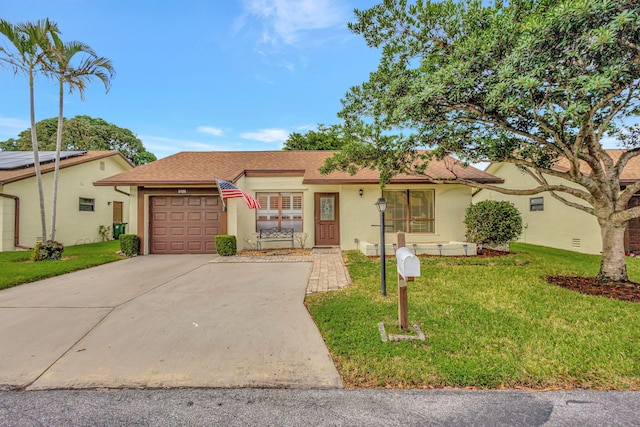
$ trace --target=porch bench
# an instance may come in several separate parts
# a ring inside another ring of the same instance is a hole
[[[276,226],[271,228],[261,229],[257,241],[258,249],[262,249],[262,243],[264,242],[287,241],[291,242],[291,247],[294,247],[294,228],[282,228],[279,230]]]

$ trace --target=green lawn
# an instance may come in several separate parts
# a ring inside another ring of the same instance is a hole
[[[421,259],[421,277],[409,285],[409,322],[420,324],[427,337],[426,342],[381,342],[377,323],[397,321],[397,287],[395,259],[387,259],[387,298],[380,295],[379,260],[366,258],[356,251],[347,253],[349,268],[354,284],[345,290],[307,296],[307,303],[346,384],[355,387],[463,387],[496,388],[508,387],[553,388],[640,389],[640,304],[584,295],[546,283],[544,277],[550,275],[575,275],[596,276],[600,257],[522,244],[513,244],[511,249],[518,253],[496,258],[446,258],[434,257]],[[640,280],[640,259],[628,258],[631,280]]]
[[[31,251],[0,252],[0,290],[21,284],[55,276],[82,269],[123,259],[115,254],[120,248],[118,240],[106,242],[66,247],[63,253],[63,260],[57,261],[30,262]]]

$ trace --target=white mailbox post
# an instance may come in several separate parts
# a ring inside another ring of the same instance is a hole
[[[401,330],[406,331],[408,328],[408,304],[407,281],[413,281],[413,277],[420,277],[420,259],[412,253],[409,249],[405,247],[405,238],[404,233],[400,232],[397,235],[399,248],[396,253],[396,259],[398,275],[398,317]]]

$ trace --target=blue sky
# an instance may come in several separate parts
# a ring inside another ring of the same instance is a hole
[[[117,72],[108,95],[97,79],[87,90],[84,103],[77,94],[66,96],[65,116],[91,115],[131,130],[144,142],[146,148],[160,158],[181,151],[244,150],[278,150],[291,132],[305,132],[320,123],[331,124],[339,122],[336,114],[341,108],[340,100],[350,87],[364,82],[377,65],[381,53],[367,47],[361,37],[350,32],[345,25],[354,19],[353,8],[365,9],[377,4],[375,0],[146,0],[0,0],[0,17],[13,23],[49,18],[58,24],[64,40],[77,40],[89,44],[98,54],[112,59]],[[29,126],[28,81],[6,69],[0,69],[0,141],[13,137]],[[36,83],[36,120],[57,116],[57,90],[54,82],[41,78]]]

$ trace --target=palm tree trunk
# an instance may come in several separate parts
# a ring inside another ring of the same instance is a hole
[[[33,69],[29,69],[30,102],[31,137],[34,160],[34,165],[39,193],[41,224],[42,237],[43,241],[47,238],[46,229],[45,206],[41,171],[39,159],[39,152],[36,129],[35,114],[34,87],[34,82]]]
[[[61,145],[63,121],[63,102],[64,96],[62,79],[59,80],[59,111],[56,136],[56,155],[54,169],[52,204],[52,209],[50,231],[50,236],[48,240],[55,241],[56,218],[57,208],[57,197],[58,181]]]

